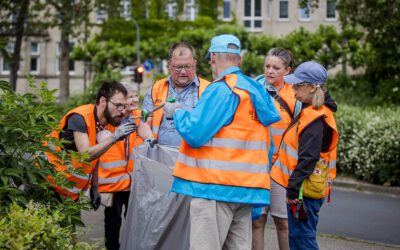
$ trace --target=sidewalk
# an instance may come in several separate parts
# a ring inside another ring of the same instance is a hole
[[[378,193],[384,195],[398,197],[400,197],[400,187],[394,187],[378,185],[375,185],[360,181],[354,179],[349,177],[339,176],[334,180],[333,185],[334,187],[339,188],[351,189],[363,192],[372,193]]]
[[[342,250],[346,249],[353,250],[381,250],[385,249],[390,250],[400,249],[400,246],[395,246],[379,243],[347,238],[343,237],[339,237],[332,235],[318,234],[318,242],[321,250]],[[79,239],[84,241],[91,242],[96,241],[100,243],[98,249],[104,248],[104,241],[103,237],[104,233],[103,212],[102,206],[98,211],[82,211],[82,218],[87,227],[83,228],[78,228],[79,235]],[[274,225],[268,225],[266,226],[265,237],[265,250],[278,250],[278,246],[276,233]]]

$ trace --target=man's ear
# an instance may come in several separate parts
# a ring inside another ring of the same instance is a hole
[[[101,98],[100,96],[100,102],[98,103],[102,104],[107,102],[107,101],[106,97],[102,96]]]

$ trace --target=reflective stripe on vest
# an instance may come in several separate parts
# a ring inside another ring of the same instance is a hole
[[[53,183],[54,187],[59,193],[65,197],[69,196],[75,201],[78,197],[78,192],[86,188],[90,187],[90,177],[92,172],[96,165],[97,160],[91,161],[89,165],[72,160],[72,164],[75,169],[81,169],[83,175],[69,174],[64,172],[69,168],[63,164],[59,158],[50,152],[45,152],[48,159],[56,168],[56,170],[63,173],[69,181],[74,183],[74,188],[62,188],[56,185],[53,179],[49,176],[49,180]],[[74,114],[77,114],[82,116],[85,122],[87,128],[87,132],[89,139],[89,147],[96,145],[96,127],[94,113],[94,105],[89,104],[80,106],[70,111],[62,118],[58,127],[61,131],[64,128],[69,117]],[[55,146],[51,144],[47,146],[54,151],[61,152],[61,148]],[[54,138],[59,139],[59,132],[55,130],[51,134]]]
[[[231,74],[224,77],[225,82],[218,80],[211,84],[227,84],[239,98],[239,104],[233,119],[229,125],[223,127],[215,134],[213,138],[200,148],[192,148],[184,141],[182,141],[179,155],[175,165],[173,176],[190,181],[208,184],[214,184],[232,186],[269,189],[270,185],[268,171],[268,148],[270,144],[270,138],[268,129],[260,123],[257,117],[248,92],[236,87],[237,75]]]
[[[324,106],[318,110],[316,110],[311,106],[304,109],[301,113],[299,121],[288,128],[284,135],[278,152],[278,156],[271,170],[271,178],[282,186],[287,187],[290,176],[297,166],[298,158],[298,144],[301,132],[310,124],[318,118],[323,117],[326,124],[333,129],[334,132],[332,137],[332,141],[327,152],[321,152],[320,157],[329,167],[330,178],[334,179],[336,175],[336,148],[338,141],[338,134],[335,120],[332,112],[328,108]]]
[[[273,138],[274,148],[273,162],[277,158],[277,154],[282,138],[283,133],[288,127],[292,120],[292,118],[288,112],[283,108],[281,106],[278,101],[274,99],[274,104],[279,113],[281,117],[281,120],[277,122],[270,125],[271,134]],[[291,85],[285,83],[279,91],[279,97],[287,104],[290,109],[293,114],[295,110],[296,99],[294,97],[294,92]]]
[[[167,77],[158,81],[153,85],[152,90],[152,99],[154,107],[158,106],[165,102],[167,100],[168,96],[168,89],[169,85]],[[153,113],[152,126],[152,131],[155,139],[157,139],[158,138],[159,128],[160,127],[163,115],[163,108],[160,109]],[[198,97],[200,98],[205,89],[210,83],[210,82],[204,79],[198,77],[199,81],[199,86]]]
[[[131,181],[130,174],[132,173],[134,164],[133,157],[133,151],[136,146],[142,143],[142,139],[135,133],[130,134],[128,138],[123,141],[119,141],[107,150],[99,159],[98,177],[99,191],[102,192],[115,192],[125,190],[130,187]],[[132,116],[140,116],[140,110],[134,110]],[[135,118],[135,122],[138,126],[140,124],[140,120]]]

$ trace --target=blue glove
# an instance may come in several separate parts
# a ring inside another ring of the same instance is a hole
[[[176,103],[166,102],[164,106],[164,114],[167,119],[173,119],[173,115],[176,110],[177,109],[182,107],[182,104],[175,102]]]

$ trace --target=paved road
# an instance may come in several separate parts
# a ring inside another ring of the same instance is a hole
[[[318,226],[318,232],[325,234],[334,235],[338,237],[345,237],[362,240],[400,246],[400,197],[395,197],[385,196],[381,194],[365,193],[354,190],[339,188],[334,188],[332,195],[332,200],[330,204],[325,203],[322,208],[320,214],[320,220]],[[268,217],[268,224],[271,224],[272,219]]]
[[[332,204],[324,204],[321,213],[321,217],[319,225],[319,234],[318,241],[321,249],[337,250],[346,249],[368,249],[372,250],[385,249],[400,249],[400,230],[398,226],[400,223],[400,197],[394,198],[376,194],[368,194],[355,191],[351,191],[340,189],[334,189],[332,196]],[[81,232],[85,231],[88,233],[81,233],[81,238],[90,241],[96,239],[101,239],[103,235],[103,212],[101,208],[96,212],[83,212],[82,217],[87,226],[86,230],[81,228]],[[270,218],[265,235],[265,250],[278,249],[275,231]],[[397,245],[398,247],[386,245],[385,244]],[[104,246],[101,242],[99,246]]]
[[[391,244],[400,245],[400,197],[390,197],[377,194],[370,194],[340,189],[334,189],[332,195],[332,202],[329,204],[325,204],[321,212],[321,217],[319,225],[319,232],[354,238]]]

